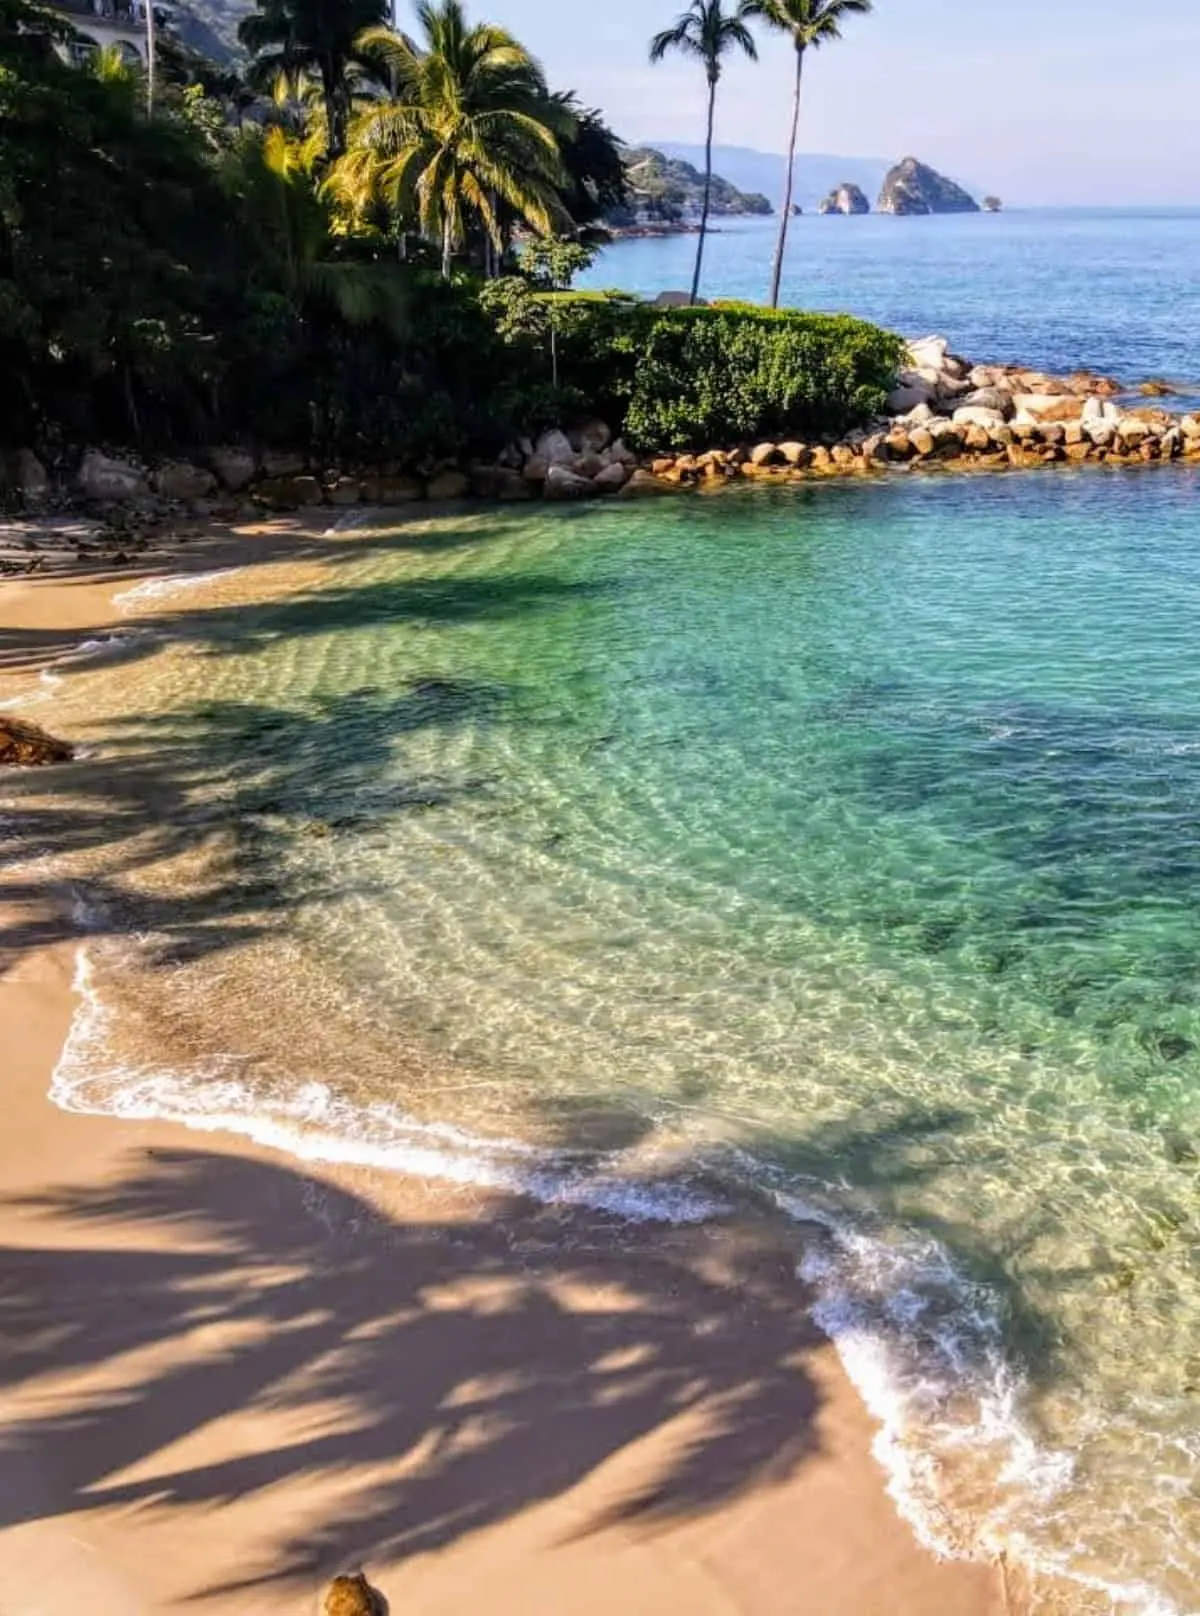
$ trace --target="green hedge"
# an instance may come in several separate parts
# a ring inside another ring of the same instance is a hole
[[[521,387],[538,387],[542,413],[549,404],[551,330],[558,359],[558,388],[564,408],[581,399],[615,425],[639,449],[698,449],[759,438],[838,434],[882,412],[901,360],[901,339],[853,317],[766,310],[748,304],[663,310],[616,294],[535,294],[515,283],[503,283],[484,295],[507,342],[521,349]],[[512,408],[520,414],[519,393]]]

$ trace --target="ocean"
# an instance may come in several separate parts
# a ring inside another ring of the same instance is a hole
[[[954,350],[978,362],[1014,362],[1058,372],[1089,368],[1130,381],[1158,377],[1177,382],[1190,394],[1200,393],[1200,210],[1048,210],[922,218],[807,216],[791,221],[782,300],[787,305],[858,315],[909,336],[945,334]],[[706,245],[702,297],[764,300],[768,291],[777,220],[723,220]],[[580,285],[647,293],[690,288],[696,245],[694,236],[625,240],[605,250]]]
[[[61,666],[35,714],[93,748],[87,772],[31,817],[47,777],[5,785],[11,854],[43,854],[57,824],[81,922],[80,1010],[55,1078],[54,1097],[73,1108],[234,1128],[311,1158],[357,1161],[667,1221],[711,1219],[749,1199],[814,1230],[801,1280],[880,1425],[877,1451],[898,1506],[922,1538],[948,1554],[1006,1554],[1076,1581],[1083,1608],[1165,1614],[1200,1611],[1200,652],[1200,471],[1178,465],[737,489],[661,502],[362,518],[271,593],[253,569],[144,584],[122,598],[128,629]],[[801,220],[791,292],[920,333],[936,329],[973,357],[1193,380],[1199,216],[1011,216],[958,220]],[[596,266],[599,283],[683,285],[687,239],[621,244]],[[743,229],[714,238],[710,290],[749,296],[770,231]]]

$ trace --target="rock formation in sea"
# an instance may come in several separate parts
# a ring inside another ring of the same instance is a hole
[[[877,206],[879,212],[907,216],[980,212],[979,204],[961,187],[913,157],[907,157],[889,171],[884,180]]]
[[[836,213],[846,215],[862,215],[869,214],[871,210],[869,201],[861,189],[856,184],[846,183],[832,191],[819,205],[819,214],[826,215]]]
[[[993,195],[989,195],[984,198],[982,204],[983,211],[989,213],[999,213],[1002,209],[1003,205],[1001,199]]]

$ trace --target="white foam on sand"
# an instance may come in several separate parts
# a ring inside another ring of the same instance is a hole
[[[1177,1606],[1143,1584],[1111,1584],[1075,1573],[1069,1563],[1041,1556],[1021,1529],[1021,1519],[1051,1509],[1073,1480],[1072,1456],[1039,1445],[1024,1413],[1025,1385],[1005,1353],[999,1296],[959,1269],[943,1245],[919,1235],[888,1239],[831,1209],[824,1194],[811,1200],[775,1189],[773,1198],[788,1217],[821,1227],[796,1274],[815,1295],[811,1316],[830,1340],[879,1429],[873,1445],[892,1500],[920,1542],[944,1558],[991,1558],[1005,1551],[1033,1571],[1066,1578],[1110,1601],[1112,1609],[1147,1616],[1181,1616]],[[418,1121],[389,1103],[357,1104],[339,1098],[323,1082],[301,1081],[284,1093],[265,1095],[245,1081],[245,1062],[232,1054],[168,1070],[123,1064],[113,1056],[115,1016],[98,989],[93,943],[83,942],[77,952],[74,986],[79,1004],[51,1083],[50,1098],[64,1110],[134,1120],[165,1120],[202,1133],[231,1132],[305,1162],[363,1166],[613,1214],[630,1221],[678,1224],[707,1222],[730,1210],[718,1196],[676,1176],[655,1178],[622,1169],[622,1159],[547,1150],[510,1139],[481,1137],[456,1126]],[[996,1515],[966,1539],[943,1501],[943,1464],[955,1452],[981,1458],[999,1497]],[[737,1151],[732,1161],[693,1163],[707,1173],[725,1166],[760,1191],[776,1174]],[[82,932],[98,929],[98,918],[77,901],[76,918]]]
[[[147,579],[113,597],[113,603],[124,613],[135,609],[145,603],[172,597],[232,576],[245,569],[238,567],[231,567],[203,573],[182,574]]]

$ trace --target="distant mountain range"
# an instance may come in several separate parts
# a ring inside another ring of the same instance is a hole
[[[842,184],[858,185],[873,203],[893,160],[878,158],[801,153],[796,158],[796,199],[806,212],[815,211],[819,201]],[[741,191],[767,195],[776,211],[782,199],[786,164],[783,156],[742,147],[720,145],[713,148],[714,171]],[[703,168],[704,146],[677,142],[649,140],[643,143],[669,156]]]

